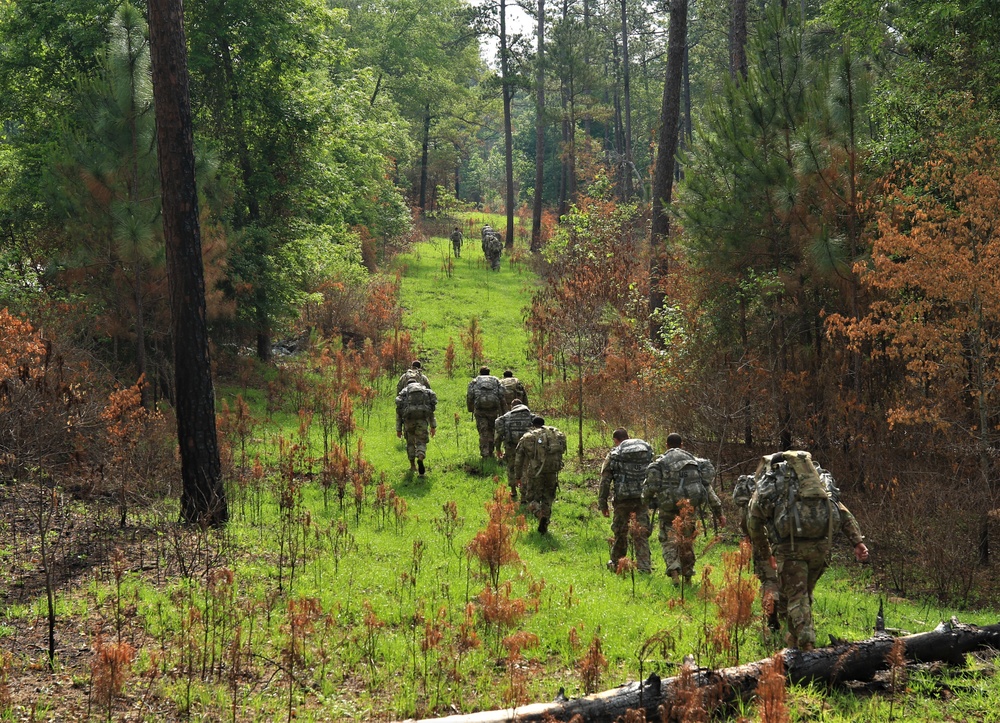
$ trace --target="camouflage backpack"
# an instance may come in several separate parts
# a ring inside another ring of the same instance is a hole
[[[487,250],[490,255],[495,256],[501,256],[503,249],[503,243],[499,235],[495,231],[487,238]]]
[[[411,382],[396,398],[396,406],[403,420],[429,419],[436,409],[437,395],[431,390],[418,382]]]
[[[565,434],[555,427],[546,425],[541,428],[538,443],[543,453],[540,471],[547,472],[560,471],[563,466],[563,456],[567,450],[567,440]]]
[[[411,368],[403,372],[397,384],[397,393],[401,392],[403,389],[411,383],[417,383],[426,386],[424,373],[419,369]]]
[[[780,541],[789,540],[793,546],[796,539],[815,540],[826,538],[831,541],[833,533],[839,522],[839,513],[830,489],[813,462],[810,453],[803,451],[785,451],[783,455],[784,462],[773,464],[761,480],[759,495],[773,505],[773,530]],[[831,482],[833,477],[826,473]]]
[[[505,441],[512,445],[517,443],[521,438],[531,427],[531,421],[533,417],[533,413],[525,406],[519,406],[507,413],[504,420],[505,424]]]
[[[756,488],[756,481],[754,475],[740,475],[735,485],[732,496],[734,504],[738,507],[745,508],[749,503]]]
[[[616,500],[626,500],[640,497],[648,466],[653,457],[653,450],[648,443],[640,439],[629,438],[623,441],[611,451],[609,460],[614,482],[614,496]]]
[[[486,375],[480,375],[470,382],[470,388],[473,397],[475,410],[484,412],[499,411],[502,405],[503,392],[499,380],[494,377]]]
[[[515,377],[503,377],[500,380],[504,397],[508,406],[515,399],[520,399],[526,403],[526,391],[522,382]]]
[[[668,450],[652,464],[659,468],[661,479],[656,495],[660,506],[676,505],[681,499],[688,499],[691,505],[696,508],[703,506],[708,500],[707,487],[715,477],[715,468],[709,460],[695,457],[684,450],[676,448]]]

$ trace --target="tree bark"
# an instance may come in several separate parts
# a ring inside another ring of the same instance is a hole
[[[627,6],[627,0],[621,0],[620,7],[622,43],[623,94],[624,116],[623,141],[624,166],[623,181],[624,196],[627,202],[633,196],[632,175],[633,160],[632,155],[632,127],[630,91],[630,60],[628,43]]]
[[[983,648],[1000,646],[1000,624],[980,627],[960,623],[953,618],[949,623],[942,623],[932,631],[896,638],[883,632],[865,641],[841,644],[808,652],[789,649],[782,651],[787,680],[793,683],[820,682],[832,684],[849,680],[869,680],[876,672],[888,669],[887,657],[897,639],[904,641],[907,662],[940,662],[963,664],[965,654]],[[568,721],[578,714],[588,723],[613,723],[630,710],[644,710],[647,720],[660,720],[659,707],[672,704],[682,683],[682,675],[661,680],[654,672],[643,683],[633,682],[614,689],[573,700],[531,704],[515,708],[430,719],[444,723],[507,723],[512,720],[524,723],[549,720]],[[692,670],[693,682],[700,688],[718,693],[719,705],[739,699],[749,701],[754,694],[760,677],[772,660],[767,659],[720,670]]]
[[[162,210],[175,358],[176,392],[176,411],[182,476],[181,517],[184,522],[218,527],[228,521],[228,508],[222,480],[215,423],[214,393],[210,362],[206,316],[203,262],[201,248],[186,48],[181,0],[151,0],[148,4],[150,45],[162,200]]]
[[[652,211],[650,246],[651,251],[649,297],[650,326],[649,331],[651,340],[656,346],[661,344],[661,326],[655,314],[664,307],[665,295],[662,285],[668,270],[666,247],[670,229],[669,208],[671,202],[675,160],[677,150],[680,115],[680,99],[684,61],[686,52],[688,0],[670,0],[667,64],[661,111],[661,122],[653,186]]]
[[[505,160],[505,181],[506,231],[505,248],[512,249],[514,244],[514,198],[511,106],[514,87],[514,81],[510,75],[510,54],[506,29],[506,0],[500,0],[500,53],[503,99]]]
[[[740,81],[745,80],[748,70],[746,53],[747,31],[747,7],[746,0],[730,0],[730,7],[731,11],[729,35],[730,76],[733,80]]]
[[[422,143],[420,173],[419,198],[418,204],[422,216],[427,214],[427,195],[428,173],[429,141],[429,135],[431,120],[431,116],[428,102],[424,108],[423,136]]]
[[[530,247],[531,252],[538,252],[541,247],[542,196],[544,181],[544,160],[545,138],[544,113],[545,99],[544,85],[545,81],[544,54],[544,39],[545,5],[544,0],[538,0],[537,13],[537,33],[536,100],[536,132],[535,185],[533,201],[532,228]]]

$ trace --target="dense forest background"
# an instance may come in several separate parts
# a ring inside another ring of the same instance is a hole
[[[675,428],[718,454],[724,484],[774,448],[808,447],[864,505],[857,512],[879,547],[887,583],[966,603],[986,599],[997,482],[1000,381],[1000,160],[997,147],[1000,22],[989,0],[719,2],[715,0],[522,2],[514,25],[512,4],[453,0],[190,0],[185,7],[208,312],[217,375],[252,377],[253,362],[319,338],[377,356],[393,371],[415,352],[397,304],[398,278],[380,273],[386,260],[411,241],[449,229],[454,213],[474,209],[507,213],[506,240],[520,259],[532,249],[543,280],[524,316],[533,338],[525,358],[552,390],[547,403],[567,415],[583,419],[633,427],[653,438]],[[139,409],[170,412],[174,386],[147,31],[143,4],[89,0],[19,0],[0,4],[0,192],[1,415],[0,470],[6,479],[107,473],[122,453],[99,419],[120,412],[112,390],[140,385]],[[655,182],[660,131],[670,110],[665,88],[679,88],[678,149],[668,195]],[[653,253],[649,237],[657,203],[667,199],[668,236]],[[669,62],[671,31],[683,44],[680,65]],[[514,215],[533,223],[515,232]],[[169,454],[150,468],[169,469]]]

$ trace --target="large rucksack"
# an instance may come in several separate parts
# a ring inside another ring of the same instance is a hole
[[[833,532],[839,523],[839,513],[835,499],[828,484],[833,482],[832,474],[822,475],[813,463],[809,453],[802,451],[786,451],[783,455],[784,461],[773,465],[761,479],[758,494],[773,506],[773,529],[780,541],[790,541],[793,545],[796,539],[809,540],[832,539]]]
[[[659,467],[662,480],[661,486],[657,493],[659,505],[675,505],[682,499],[687,499],[694,508],[702,507],[709,499],[707,488],[715,478],[715,467],[708,459],[698,458],[683,450],[675,448],[667,451],[653,463]]]
[[[495,231],[487,237],[486,244],[486,254],[492,257],[498,257],[502,254],[503,248],[503,243],[499,235]]]
[[[538,435],[539,454],[536,458],[539,472],[557,472],[563,468],[563,456],[567,450],[567,440],[565,434],[555,427],[546,425],[540,428]]]
[[[611,451],[610,464],[614,486],[614,499],[619,500],[635,499],[640,497],[648,466],[653,457],[653,450],[648,443],[640,439],[629,438],[623,441]]]
[[[525,406],[519,406],[507,413],[504,418],[505,428],[505,441],[512,445],[517,443],[526,432],[530,430],[533,413]]]
[[[414,368],[410,368],[404,371],[397,383],[397,393],[401,392],[405,387],[411,383],[418,383],[424,386],[430,386],[425,382],[427,381],[425,376],[421,370]]]
[[[431,390],[418,382],[411,382],[396,398],[396,405],[402,419],[406,420],[429,419],[436,409],[437,395]]]
[[[489,412],[501,410],[503,394],[498,378],[486,375],[479,375],[470,384],[470,389],[472,394],[475,411]]]
[[[740,508],[745,508],[749,503],[756,488],[756,481],[754,475],[740,475],[737,480],[732,495],[733,501],[736,506]]]
[[[515,377],[503,377],[500,380],[504,397],[508,406],[515,399],[519,399],[523,402],[527,403],[525,387],[521,381]]]

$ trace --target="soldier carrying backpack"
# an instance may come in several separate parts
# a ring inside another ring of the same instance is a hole
[[[481,457],[485,458],[494,456],[494,445],[495,423],[497,417],[506,412],[507,409],[500,380],[496,377],[491,375],[488,367],[482,366],[479,371],[479,375],[470,382],[467,389],[467,410],[473,414],[479,436],[479,442]]]
[[[494,437],[494,443],[498,456],[502,455],[507,467],[508,484],[511,490],[512,499],[517,500],[518,492],[514,467],[517,443],[523,435],[531,429],[531,423],[534,415],[521,399],[513,399],[510,404],[510,410],[495,420]]]
[[[563,457],[567,449],[566,437],[560,430],[551,426],[546,426],[542,417],[536,415],[532,420],[532,429],[521,437],[516,447],[514,471],[516,482],[520,489],[522,502],[539,521],[537,530],[541,534],[547,534],[552,507],[558,486],[558,474],[563,465]]]
[[[672,523],[679,513],[679,502],[685,498],[693,508],[701,512],[706,504],[710,507],[716,526],[724,526],[726,522],[720,499],[712,487],[716,469],[709,460],[696,457],[682,448],[683,438],[677,433],[671,433],[667,438],[668,450],[648,466],[642,492],[642,501],[647,507],[659,510],[659,539],[667,573],[677,585],[682,574],[686,582],[690,582],[694,572],[694,554],[690,544],[679,544]],[[685,522],[682,534],[685,539],[692,539],[695,534],[696,519],[692,515]]]
[[[396,396],[396,429],[397,437],[405,437],[408,458],[411,472],[416,470],[421,477],[426,473],[424,463],[429,436],[433,437],[436,432],[436,423],[435,412],[437,400],[436,395],[431,389],[418,382],[411,382]]]
[[[398,381],[396,390],[398,395],[410,382],[417,382],[428,388],[432,387],[422,369],[422,363],[418,360],[414,360],[409,368],[403,372]]]
[[[524,405],[529,406],[530,404],[525,386],[513,373],[512,369],[506,369],[500,381],[502,387],[505,400],[508,409],[514,408],[512,403],[514,399],[519,399]]]
[[[648,466],[653,458],[653,450],[648,443],[640,439],[629,437],[627,430],[620,428],[613,432],[614,447],[607,454],[601,469],[598,505],[601,512],[605,517],[609,517],[609,497],[613,501],[614,513],[612,521],[613,540],[608,568],[613,571],[617,570],[619,560],[627,555],[630,519],[634,514],[637,524],[645,530],[637,536],[634,541],[637,570],[646,573],[651,572],[650,550],[648,540],[651,528],[647,507],[642,501],[642,490]]]
[[[755,575],[760,579],[762,608],[767,615],[767,625],[773,632],[780,629],[778,609],[779,605],[779,589],[777,572],[769,564],[769,552],[756,545],[752,545],[752,557]],[[764,466],[762,463],[754,475],[739,475],[732,493],[733,502],[739,513],[739,527],[743,535],[749,540],[747,523],[750,501],[756,488],[756,477],[764,474]]]
[[[772,568],[777,570],[780,591],[779,611],[787,620],[788,630],[787,645],[809,651],[814,647],[816,638],[811,609],[813,589],[828,564],[834,531],[839,528],[853,544],[856,560],[868,560],[868,551],[856,519],[837,497],[839,493],[831,475],[817,468],[807,451],[785,451],[765,458],[762,474],[758,476],[748,512],[748,530],[755,549],[759,547],[768,555]]]
[[[503,250],[503,240],[497,231],[492,231],[484,238],[483,245],[484,255],[490,266],[493,271],[500,271],[500,262]]]

